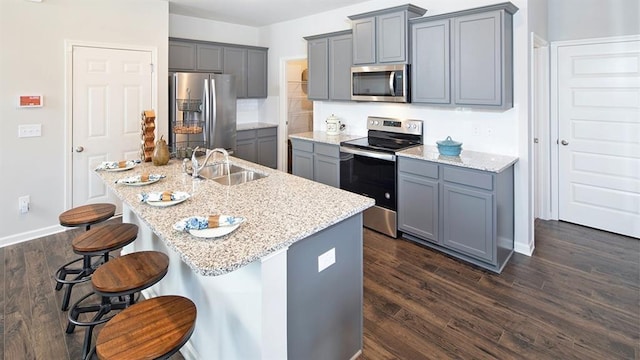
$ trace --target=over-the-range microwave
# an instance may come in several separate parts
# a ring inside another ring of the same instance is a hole
[[[360,101],[394,102],[405,103],[410,102],[409,89],[409,65],[404,64],[388,65],[356,66],[351,67],[351,100]]]

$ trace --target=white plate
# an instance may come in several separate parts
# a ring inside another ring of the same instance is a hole
[[[241,224],[238,224],[230,226],[223,226],[215,228],[210,228],[198,230],[194,229],[188,230],[191,235],[201,238],[216,238],[224,236],[229,234],[237,229]]]
[[[146,203],[149,205],[157,207],[167,207],[175,205],[180,203],[188,199],[191,196],[187,196],[181,199],[170,201],[147,201]]]
[[[112,172],[116,172],[129,170],[135,167],[137,164],[133,163],[135,164],[129,164],[123,168],[120,168],[106,169],[103,171]]]
[[[142,186],[152,184],[159,181],[160,179],[159,177],[158,179],[146,181],[147,182],[134,182],[126,183],[128,182],[118,183],[120,184],[130,186]]]

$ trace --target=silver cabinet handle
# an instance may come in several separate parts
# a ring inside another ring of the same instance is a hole
[[[83,152],[84,150],[85,149],[81,146],[78,146],[74,148],[75,152]]]
[[[562,140],[561,143],[561,144],[565,146],[569,144],[566,140]]]

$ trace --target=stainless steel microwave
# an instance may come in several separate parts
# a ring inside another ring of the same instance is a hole
[[[351,68],[351,100],[360,101],[394,102],[405,103],[410,102],[409,89],[409,65],[405,64],[397,64],[395,65],[355,66]]]

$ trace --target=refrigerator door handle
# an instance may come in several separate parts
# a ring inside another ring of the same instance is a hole
[[[209,123],[208,119],[210,119],[211,113],[211,93],[209,85],[209,78],[205,79],[204,80],[203,93],[202,97],[203,105],[203,113],[205,121],[204,122],[203,137],[204,147],[209,149],[209,142],[211,125]]]
[[[217,143],[219,140],[216,139],[219,135],[215,133],[219,130],[218,117],[218,113],[216,95],[218,91],[216,87],[216,81],[214,76],[211,76],[210,80],[210,84],[211,114],[209,118],[208,118],[211,124],[211,128],[212,130],[210,135],[209,133],[209,137],[211,144],[211,148],[213,148],[215,143]]]

